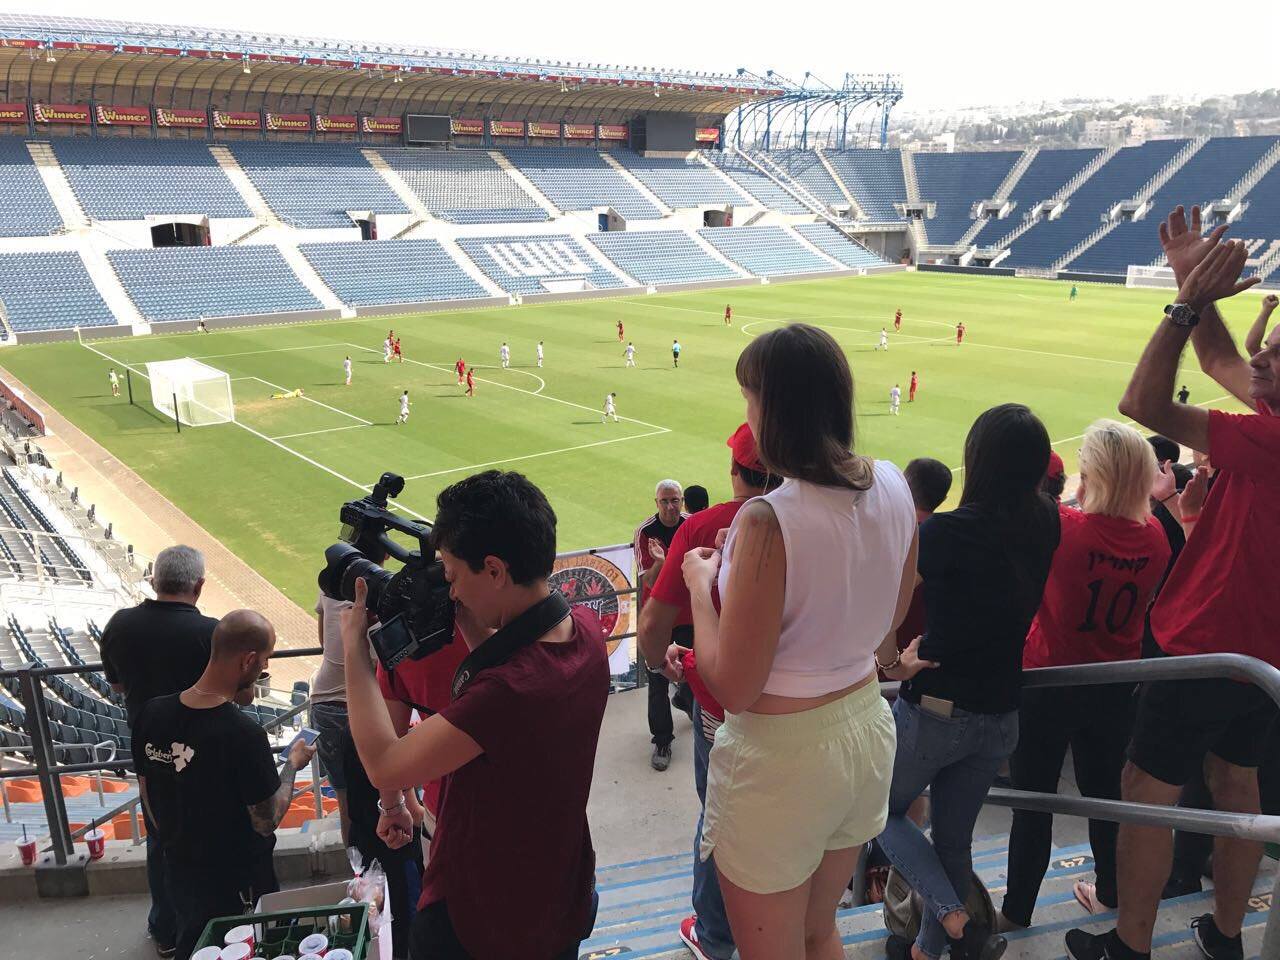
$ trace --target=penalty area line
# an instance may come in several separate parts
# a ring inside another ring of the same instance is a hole
[[[622,437],[586,443],[524,455],[430,472],[407,477],[406,481],[435,477],[458,472],[474,470],[586,449],[662,435],[671,432],[667,427],[644,433]]]

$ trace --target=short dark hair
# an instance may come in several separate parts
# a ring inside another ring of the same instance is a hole
[[[433,545],[463,560],[474,572],[482,569],[485,556],[496,556],[507,564],[512,580],[519,585],[528,585],[547,578],[552,571],[556,550],[556,516],[542,491],[521,473],[490,470],[469,477],[442,490],[437,497],[437,510],[433,531]]]
[[[255,611],[240,608],[224,615],[214,629],[211,639],[211,660],[221,660],[240,656],[246,653],[261,653],[273,646],[274,630],[268,619]]]
[[[1166,461],[1171,461],[1176,464],[1181,459],[1181,449],[1178,443],[1157,433],[1147,438],[1149,444],[1153,447],[1157,460],[1161,464]]]
[[[705,509],[709,506],[709,494],[706,488],[700,485],[691,485],[684,490],[684,497],[686,512],[693,514]]]
[[[740,386],[759,395],[760,417],[756,437],[758,456],[769,472],[818,484],[858,490],[868,490],[875,481],[871,461],[852,452],[854,437],[854,381],[844,352],[831,335],[816,327],[797,322],[754,338],[737,359],[736,376]]]
[[[953,477],[951,469],[940,461],[932,458],[915,458],[909,462],[904,472],[916,509],[932,514],[945,500],[951,488]]]

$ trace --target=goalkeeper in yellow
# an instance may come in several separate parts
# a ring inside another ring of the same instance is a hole
[[[303,397],[305,396],[302,388],[298,388],[293,390],[273,393],[270,395],[270,399],[275,400],[291,399]]]

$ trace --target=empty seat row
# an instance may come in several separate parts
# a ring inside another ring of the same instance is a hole
[[[754,275],[769,276],[817,272],[829,272],[836,269],[830,262],[814,253],[778,226],[704,228],[698,233],[720,252]]]
[[[1003,180],[1022,155],[1020,151],[994,151],[988,152],[922,153],[915,155],[914,162],[921,200],[935,204],[934,216],[926,222],[929,243],[943,245],[957,243],[975,222],[971,212],[976,202],[992,198]]]
[[[115,324],[116,319],[96,288],[78,252],[60,252],[11,254],[0,255],[0,310],[15,331],[24,332]]]
[[[53,233],[63,228],[63,221],[46,188],[23,138],[15,136],[2,136],[0,140],[0,236],[38,236]]]
[[[707,254],[705,250],[682,231],[621,231],[592,234],[587,238],[625,272],[642,283],[657,285],[728,279],[738,276],[725,265]]]
[[[491,280],[509,293],[528,294],[546,292],[544,281],[583,280],[592,288],[601,289],[625,286],[619,277],[599,264],[576,239],[568,235],[511,235],[502,236],[463,238],[458,240],[459,246]]]
[[[825,156],[846,188],[855,199],[867,218],[873,221],[900,221],[903,215],[894,207],[895,203],[905,203],[907,196],[901,155],[898,150],[861,148],[841,151],[825,151]]]
[[[599,207],[611,207],[621,216],[628,219],[659,219],[662,212],[637,190],[593,148],[511,148],[504,151],[508,160],[523,174],[557,207],[565,211],[588,210]]]
[[[430,150],[407,148],[379,148],[378,153],[405,183],[428,211],[445,220],[460,223],[537,222],[548,220],[548,215],[520,185],[483,150]]]
[[[829,224],[823,223],[796,225],[794,230],[827,255],[852,268],[860,268],[885,265],[886,261]]]
[[[714,163],[763,206],[781,213],[790,214],[803,214],[813,212],[774,179],[764,173],[754,164],[739,154],[711,150],[707,156],[710,161]]]
[[[402,239],[368,242],[301,244],[299,248],[329,287],[348,305],[366,305],[484,298],[491,295],[458,265],[437,241],[430,239]]]
[[[672,209],[688,208],[714,204],[746,204],[750,202],[746,195],[696,158],[644,157],[631,151],[618,151],[612,155],[650,190]]]

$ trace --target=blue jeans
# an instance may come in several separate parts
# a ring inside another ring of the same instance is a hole
[[[716,960],[729,960],[735,952],[735,944],[729,924],[714,862],[714,855],[703,863],[699,856],[703,825],[703,812],[706,797],[708,762],[713,741],[704,735],[702,707],[695,702],[693,716],[694,751],[693,756],[695,786],[700,803],[700,812],[693,846],[694,854],[692,903],[697,919],[695,929],[699,944],[704,953]]]
[[[947,947],[947,934],[940,920],[948,914],[963,909],[972,876],[972,834],[980,808],[1002,763],[1011,755],[1018,739],[1018,712],[1000,715],[971,713],[956,709],[951,717],[939,717],[900,697],[893,706],[898,742],[889,801],[889,818],[879,842],[895,867],[925,902],[925,912],[916,943],[923,955],[938,959]],[[931,841],[905,816],[908,807],[927,787],[931,788]]]
[[[177,921],[170,893],[169,880],[163,852],[159,841],[152,838],[153,830],[148,826],[146,840],[147,878],[152,900],[147,922],[148,932],[157,944],[168,947],[175,946],[177,934]]]

